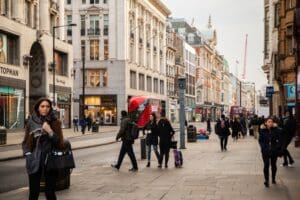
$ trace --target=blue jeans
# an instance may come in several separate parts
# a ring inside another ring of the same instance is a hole
[[[159,154],[157,145],[146,145],[147,157],[149,163],[151,159],[151,146],[153,146],[153,149],[157,158],[158,161],[160,156]]]

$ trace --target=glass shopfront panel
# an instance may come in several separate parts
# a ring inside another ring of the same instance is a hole
[[[24,118],[25,120],[24,113],[25,109],[24,108],[24,90],[10,87],[0,86],[0,126],[4,126],[8,129],[20,128],[24,128]]]

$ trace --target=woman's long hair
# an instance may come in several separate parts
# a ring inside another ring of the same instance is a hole
[[[63,134],[62,131],[61,127],[61,123],[56,117],[52,106],[52,102],[47,98],[43,97],[39,99],[38,100],[34,106],[33,113],[31,114],[35,113],[38,117],[41,117],[39,111],[39,107],[42,102],[46,101],[49,103],[50,107],[50,108],[49,112],[47,116],[43,117],[42,121],[47,122],[50,126],[53,131],[57,136],[59,140],[58,148],[63,148],[64,144]],[[29,124],[28,122],[25,128],[25,136],[24,140],[29,148],[31,149],[29,150],[33,150],[33,135],[29,135],[30,130],[29,129]],[[32,119],[33,118],[29,119],[32,120]]]

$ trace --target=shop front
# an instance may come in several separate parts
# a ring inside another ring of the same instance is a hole
[[[115,95],[86,95],[85,98],[85,105],[87,109],[85,109],[85,116],[89,116],[91,118],[93,122],[97,120],[98,121],[100,122],[100,125],[117,125],[117,96]]]
[[[0,126],[3,126],[9,129],[24,128],[25,114],[25,107],[24,109],[25,101],[24,96],[25,92],[25,88],[21,88],[26,85],[24,80],[18,80],[10,78],[2,77],[0,75]],[[2,84],[5,82],[6,85]]]

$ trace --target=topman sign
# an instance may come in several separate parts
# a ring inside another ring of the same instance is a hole
[[[0,74],[8,75],[15,76],[19,76],[19,71],[17,70],[11,69],[7,67],[4,67],[0,66]]]

